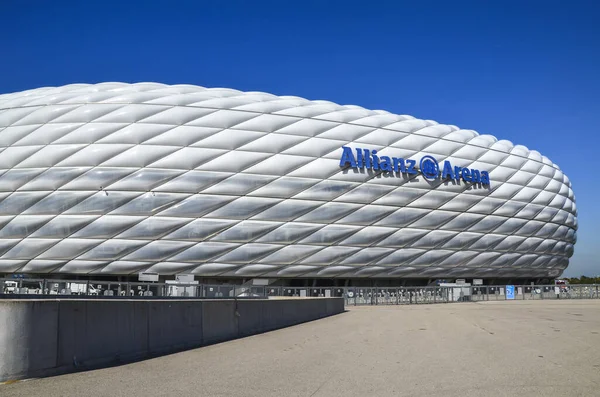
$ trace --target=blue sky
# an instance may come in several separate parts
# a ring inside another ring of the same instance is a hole
[[[600,143],[598,120],[600,113],[600,2],[591,1],[374,1],[138,1],[34,1],[0,0],[0,93],[79,82],[123,81],[127,82],[150,81],[218,86],[319,99],[412,115],[475,130],[536,149],[560,166],[572,181],[579,213],[578,243],[566,276],[600,275],[600,262],[597,258],[600,245],[600,209],[596,203],[600,190],[593,166]]]

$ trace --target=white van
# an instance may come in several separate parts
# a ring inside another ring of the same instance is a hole
[[[13,294],[17,292],[18,287],[18,283],[15,281],[4,281],[4,285],[2,291],[2,293],[9,294]]]

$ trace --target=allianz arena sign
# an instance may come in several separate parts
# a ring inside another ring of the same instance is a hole
[[[424,156],[420,159],[418,168],[416,168],[417,160],[378,155],[377,150],[372,150],[360,148],[353,149],[344,145],[339,167],[364,168],[376,171],[390,172],[411,175],[416,175],[420,172],[426,180],[434,180],[440,178],[443,180],[449,179],[458,181],[462,179],[464,182],[477,183],[484,185],[490,185],[489,172],[465,167],[453,166],[449,160],[444,161],[441,171],[438,161],[433,157],[429,155]]]

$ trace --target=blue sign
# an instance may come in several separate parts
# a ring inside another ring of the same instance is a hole
[[[424,178],[431,180],[435,180],[439,175],[439,165],[437,161],[431,156],[425,156],[421,158],[419,167]]]
[[[514,285],[507,285],[506,288],[506,299],[509,300],[514,300],[515,298],[515,289]]]
[[[456,166],[452,166],[449,160],[444,161],[443,166],[440,171],[440,165],[434,157],[427,155],[420,158],[418,170],[416,167],[417,162],[411,159],[407,159],[385,156],[378,156],[377,150],[373,150],[358,148],[353,151],[351,147],[342,146],[343,150],[339,165],[340,167],[363,168],[372,169],[376,171],[380,170],[384,172],[407,174],[418,174],[419,171],[424,178],[431,181],[440,178],[444,181],[448,179],[458,181],[461,179],[466,182],[479,183],[486,185],[490,185],[489,172],[483,171]]]

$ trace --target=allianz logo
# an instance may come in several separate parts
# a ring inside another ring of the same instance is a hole
[[[454,166],[453,167],[449,160],[445,160],[441,169],[436,159],[430,155],[426,155],[421,158],[418,164],[418,169],[416,160],[385,156],[378,156],[377,150],[373,150],[358,148],[354,150],[350,147],[342,146],[343,151],[340,161],[340,167],[362,168],[405,174],[417,174],[420,172],[425,179],[432,181],[440,178],[443,180],[451,179],[457,181],[461,179],[466,182],[477,183],[484,185],[490,185],[489,172]]]

